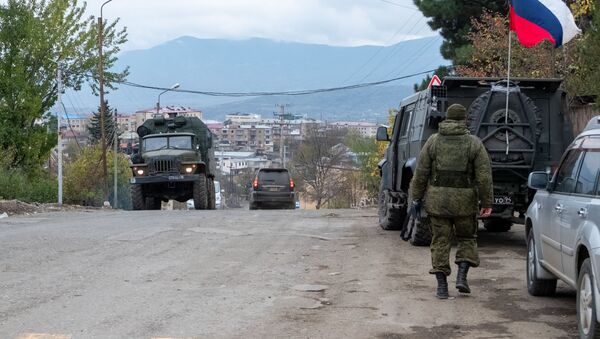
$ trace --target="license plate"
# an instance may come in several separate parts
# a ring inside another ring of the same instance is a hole
[[[183,175],[176,175],[174,176],[169,176],[168,179],[171,180],[176,180],[183,179]]]
[[[272,192],[280,191],[279,190],[279,188],[269,188],[268,190]]]
[[[495,196],[494,199],[494,204],[497,205],[512,205],[513,203],[512,197],[508,196]]]

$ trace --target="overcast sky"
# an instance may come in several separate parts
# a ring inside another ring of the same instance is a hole
[[[295,42],[314,43],[342,46],[377,45],[390,45],[400,41],[436,35],[428,26],[425,19],[410,0],[162,0],[114,0],[104,6],[103,15],[109,20],[120,18],[120,24],[127,27],[129,42],[124,46],[124,50],[144,49],[184,35],[200,38],[214,38],[243,39],[257,37]],[[106,0],[87,0],[88,14],[99,16],[101,4]]]

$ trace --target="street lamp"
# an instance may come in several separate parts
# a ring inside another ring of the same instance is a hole
[[[102,153],[103,175],[103,186],[104,200],[106,201],[108,197],[107,165],[106,150],[105,118],[104,86],[103,63],[103,7],[113,0],[107,0],[101,5],[100,16],[98,19],[98,41],[99,59],[98,63],[99,81],[100,114],[100,123],[101,135]]]
[[[180,84],[179,83],[175,83],[177,84],[172,85],[169,89],[162,91],[158,96],[156,108],[156,113],[157,115],[160,114],[160,96],[165,93],[169,91],[175,90],[175,89],[179,88]]]

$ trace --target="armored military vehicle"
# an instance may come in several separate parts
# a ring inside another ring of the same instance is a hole
[[[564,113],[564,92],[559,88],[561,79],[512,79],[510,83],[499,78],[474,78],[446,77],[442,84],[414,94],[402,100],[393,125],[392,134],[388,136],[386,127],[380,127],[377,132],[377,140],[390,142],[383,159],[379,164],[381,179],[379,198],[379,225],[386,230],[402,230],[401,236],[415,245],[429,245],[431,238],[427,215],[409,214],[409,203],[408,190],[421,148],[430,135],[437,132],[438,123],[444,119],[446,107],[457,102],[468,108],[467,123],[472,134],[480,138],[488,151],[492,162],[494,190],[493,216],[484,220],[484,226],[489,231],[508,231],[514,222],[522,222],[533,193],[527,186],[528,173],[534,170],[551,171],[558,163],[563,151],[573,138]],[[506,109],[508,91],[508,111]]]
[[[161,209],[161,201],[167,201],[171,198],[182,203],[193,198],[195,210],[215,209],[214,175],[215,171],[212,133],[202,121],[195,117],[177,116],[173,118],[165,118],[161,115],[144,122],[137,130],[139,137],[140,151],[132,157],[132,168],[131,189],[133,210],[156,209]]]

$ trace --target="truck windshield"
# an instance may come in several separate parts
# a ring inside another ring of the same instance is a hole
[[[192,149],[192,138],[189,136],[177,136],[173,137],[169,137],[169,148],[180,149]]]
[[[146,151],[151,151],[168,148],[167,147],[168,143],[168,138],[164,137],[153,137],[155,138],[150,138],[144,139],[144,145],[143,149]]]
[[[172,137],[156,137],[148,138],[144,140],[144,151],[152,151],[169,148],[174,149],[192,149],[192,136],[174,136]]]

